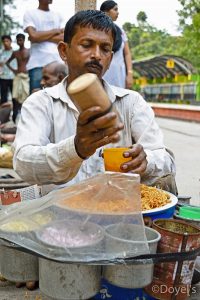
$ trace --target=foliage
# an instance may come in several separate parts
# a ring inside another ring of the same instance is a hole
[[[179,0],[180,4],[182,5],[182,9],[178,12],[179,17],[180,17],[179,21],[180,27],[182,30],[182,39],[180,47],[180,55],[184,56],[186,58],[191,61],[198,71],[200,74],[200,1],[198,0]]]
[[[9,9],[15,9],[16,7],[14,2],[16,1],[14,0],[3,0],[3,21],[1,21],[1,27],[0,34],[2,35],[7,34],[11,34],[14,29],[18,29],[19,27],[19,26],[18,22],[14,21],[12,17],[8,14],[6,9],[9,7]]]
[[[182,6],[182,9],[179,11],[178,12],[179,18],[180,16],[179,23],[181,28],[185,28],[183,27],[189,22],[187,21],[191,21],[192,16],[196,14],[200,13],[200,1],[198,0],[178,0]]]
[[[138,25],[136,25],[128,22],[123,25],[123,27],[127,34],[131,50],[132,56],[134,60],[144,59],[148,58],[152,56],[168,54],[180,56],[184,58],[189,60],[197,70],[200,73],[200,0],[178,0],[184,6],[178,13],[180,17],[180,26],[182,29],[182,34],[179,36],[173,36],[168,33],[164,30],[160,30],[150,25],[147,21],[147,17],[144,12],[140,12],[137,16]],[[190,20],[190,24],[186,24],[186,19]],[[183,19],[185,22],[184,24]]]
[[[140,23],[140,26],[145,25],[147,21],[147,16],[145,12],[144,11],[140,11],[137,15],[137,20],[139,25]]]
[[[136,60],[158,55],[167,54],[173,54],[178,55],[177,46],[179,43],[180,38],[176,37],[173,37],[165,31],[159,30],[154,27],[150,25],[146,22],[145,26],[140,24],[137,27],[135,24],[125,23],[123,27],[127,34],[132,54],[132,57]]]

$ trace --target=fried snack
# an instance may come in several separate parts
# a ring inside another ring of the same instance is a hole
[[[167,193],[154,187],[150,187],[143,184],[141,184],[141,194],[142,210],[149,210],[161,207],[171,202],[170,197],[171,196]]]
[[[128,199],[124,198],[123,193],[121,195],[119,191],[118,192],[118,198],[116,198],[116,191],[113,191],[111,186],[109,195],[105,195],[104,192],[101,198],[100,194],[97,201],[95,198],[99,191],[99,187],[94,187],[93,189],[86,191],[85,191],[78,195],[75,195],[69,198],[60,201],[61,206],[75,210],[82,211],[90,213],[122,213],[127,214],[133,211],[133,206],[130,200],[131,199]]]
[[[123,194],[121,196],[118,190],[117,192],[111,188],[109,194],[102,193],[102,199],[99,195],[100,200],[96,201],[95,196],[99,191],[99,187],[94,187],[91,190],[85,191],[78,195],[70,196],[72,197],[62,200],[58,203],[63,207],[68,208],[74,210],[91,213],[100,213],[127,214],[132,213],[140,209],[138,206],[133,207],[133,202],[135,201],[130,201],[130,199],[126,199]],[[141,192],[141,210],[143,211],[161,207],[171,202],[169,194],[165,192],[154,187],[149,187],[145,185],[141,184],[140,186]]]

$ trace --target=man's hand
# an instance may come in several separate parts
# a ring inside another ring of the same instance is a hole
[[[128,73],[126,77],[126,87],[127,89],[131,89],[133,84],[133,74],[132,73]]]
[[[97,116],[102,112],[101,107],[92,107],[80,113],[77,124],[77,130],[75,138],[75,147],[78,155],[83,159],[88,157],[95,153],[96,149],[110,143],[115,143],[119,141],[120,137],[118,131],[122,130],[124,126],[121,122],[114,122],[117,118],[117,114],[114,112],[110,112],[100,117]],[[92,121],[88,121],[92,119]]]
[[[145,171],[147,167],[147,163],[146,154],[141,144],[134,144],[130,149],[124,152],[124,157],[132,157],[132,160],[129,161],[121,165],[121,170],[122,168],[123,172],[133,172],[142,175]]]

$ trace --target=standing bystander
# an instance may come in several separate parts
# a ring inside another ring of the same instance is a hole
[[[53,0],[39,0],[39,5],[37,9],[30,10],[25,12],[24,17],[24,21],[23,28],[24,26],[24,31],[28,33],[31,44],[30,58],[27,65],[27,68],[29,72],[30,82],[30,93],[35,89],[40,88],[40,82],[42,78],[42,67],[54,61],[61,61],[58,52],[57,47],[57,43],[63,39],[63,29],[61,29],[61,19],[60,15],[54,12],[49,9],[49,4],[51,4]]]
[[[104,75],[104,78],[109,84],[124,88],[130,89],[132,88],[133,80],[132,61],[130,49],[128,43],[128,39],[126,34],[124,30],[120,28],[115,24],[116,28],[116,38],[115,42],[113,46],[113,50],[114,54],[109,68]],[[101,4],[100,10],[110,17],[114,21],[116,21],[119,15],[118,6],[116,2],[111,0],[106,0]]]
[[[26,67],[29,57],[29,49],[25,48],[24,44],[25,40],[25,35],[23,34],[17,34],[16,38],[18,46],[19,46],[19,50],[13,52],[11,56],[6,63],[8,67],[15,75],[13,82],[13,120],[15,123],[18,114],[21,109],[21,106],[24,100],[28,97],[29,93],[29,78],[28,73]],[[17,69],[12,67],[11,63],[15,58],[17,61]]]
[[[8,59],[9,59],[13,52],[12,46],[11,45],[12,41],[10,35],[3,35],[1,38],[4,48],[1,52],[0,55],[0,65],[1,69],[0,78],[1,101],[0,103],[1,105],[5,105],[8,101],[8,97],[9,91],[12,95],[12,91],[14,74],[7,66],[6,63]],[[16,69],[17,67],[17,65],[16,60],[13,60],[12,65],[12,67]]]

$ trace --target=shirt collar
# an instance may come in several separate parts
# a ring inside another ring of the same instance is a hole
[[[45,90],[49,95],[55,99],[59,99],[65,103],[67,103],[69,107],[77,111],[78,111],[76,107],[70,98],[66,91],[67,85],[67,77],[66,77],[58,84],[50,88],[46,88]],[[103,79],[103,84],[106,92],[108,95],[108,96],[112,103],[113,103],[118,99],[122,98],[127,95],[129,94],[129,90],[123,89],[109,84],[104,80]]]

